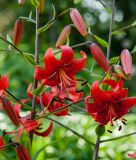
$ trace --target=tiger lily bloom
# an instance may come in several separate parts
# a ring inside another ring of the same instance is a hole
[[[44,56],[44,69],[42,69],[42,67],[38,65],[37,65],[35,70],[34,77],[38,80],[42,80],[43,84],[45,85],[54,86],[61,85],[61,89],[64,89],[68,87],[74,86],[76,85],[76,81],[74,77],[75,73],[82,69],[85,65],[86,58],[86,54],[82,51],[80,52],[83,57],[84,58],[74,59],[74,53],[71,47],[64,45],[60,47],[61,51],[62,51],[61,58],[59,59],[56,58],[53,53],[53,49],[51,48],[49,48],[46,52]]]
[[[118,81],[113,79],[107,79],[103,80],[101,84],[106,84],[113,89],[109,90],[102,90],[99,85],[99,81],[98,80],[94,81],[92,85],[90,90],[92,97],[93,102],[89,102],[90,98],[91,97],[87,97],[86,100],[86,109],[95,120],[95,121],[105,125],[110,122],[111,125],[113,125],[114,120],[120,119],[122,122],[123,124],[123,118],[122,118],[125,114],[129,112],[129,110],[132,106],[136,104],[136,97],[127,97],[128,91],[127,87],[123,89],[123,82],[121,78],[120,77]]]

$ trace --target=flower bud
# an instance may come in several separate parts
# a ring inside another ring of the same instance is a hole
[[[39,5],[38,9],[41,14],[44,10],[44,4],[45,0],[39,0]]]
[[[23,145],[19,144],[17,144],[16,149],[16,150],[19,160],[31,160],[31,158],[27,150]]]
[[[67,38],[71,31],[71,27],[72,26],[68,25],[64,27],[60,34],[58,39],[56,43],[56,46],[57,48],[64,44],[67,39]]]
[[[114,65],[114,69],[117,74],[118,74],[123,78],[127,80],[131,79],[130,78],[130,76],[126,75],[123,69],[120,65]]]
[[[4,110],[8,116],[11,121],[12,121],[14,125],[19,126],[19,120],[15,111],[10,100],[9,100],[5,97],[1,97],[2,101],[2,105]]]
[[[104,69],[105,72],[106,70],[106,73],[109,69],[109,65],[108,61],[105,56],[103,52],[97,44],[93,43],[90,45],[90,50],[92,54],[92,55],[100,66]]]
[[[132,72],[132,57],[130,53],[127,49],[124,49],[121,53],[121,61],[124,71],[126,75],[131,76]]]
[[[77,9],[75,8],[73,9],[71,9],[70,14],[70,16],[74,24],[77,29],[81,34],[81,35],[86,36],[87,35],[87,31],[85,23],[81,15]]]
[[[23,5],[25,2],[25,0],[18,0],[18,4]]]
[[[23,21],[21,19],[17,19],[15,23],[13,34],[13,38],[14,44],[16,47],[20,41],[22,37],[23,27]]]

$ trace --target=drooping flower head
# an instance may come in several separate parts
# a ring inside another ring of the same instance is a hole
[[[129,112],[129,110],[132,106],[136,104],[136,97],[127,97],[128,91],[127,87],[123,89],[123,82],[121,78],[119,76],[119,80],[111,79],[104,79],[101,84],[107,84],[108,87],[111,87],[111,90],[103,90],[100,88],[99,81],[94,81],[92,85],[90,90],[92,97],[93,102],[89,102],[89,97],[86,98],[86,107],[88,111],[95,120],[95,121],[105,125],[110,122],[112,126],[114,121],[114,120],[121,119],[122,123],[123,122],[123,118],[122,118],[125,114]]]
[[[37,65],[35,70],[34,77],[39,80],[42,80],[43,84],[46,85],[52,86],[56,86],[60,84],[62,89],[64,89],[68,87],[71,87],[76,85],[76,82],[74,77],[75,73],[82,69],[85,65],[86,58],[86,54],[82,51],[80,52],[84,58],[74,59],[74,53],[71,47],[65,45],[60,47],[62,52],[61,57],[62,58],[58,59],[54,56],[52,47],[51,49],[50,47],[46,52],[44,56],[44,69],[42,69],[42,67],[38,65]]]

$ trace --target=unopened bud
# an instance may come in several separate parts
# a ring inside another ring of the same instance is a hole
[[[27,150],[23,145],[19,144],[17,144],[16,149],[16,150],[19,160],[31,160],[31,158]]]
[[[75,8],[73,9],[71,9],[70,14],[70,16],[74,24],[77,29],[81,34],[81,35],[86,36],[87,35],[87,31],[85,23],[81,15],[77,9]]]
[[[25,0],[18,0],[18,4],[23,5],[25,2]]]
[[[40,13],[42,13],[44,10],[44,4],[45,0],[39,0],[39,7],[38,8]]]
[[[12,121],[14,125],[19,126],[19,120],[15,111],[10,100],[9,101],[6,97],[2,97],[1,99],[2,101],[2,105],[4,110],[8,116],[11,121]]]
[[[132,74],[132,57],[130,53],[127,49],[124,49],[121,53],[121,61],[124,71],[126,75],[131,76]]]
[[[118,74],[123,78],[127,80],[131,79],[130,78],[130,76],[126,75],[123,69],[120,65],[114,65],[114,69],[117,74]]]
[[[72,26],[68,25],[64,27],[60,34],[58,39],[56,43],[56,46],[57,48],[64,44],[66,42],[67,38],[69,35],[71,31],[71,27]]]
[[[103,52],[97,44],[93,43],[90,45],[90,50],[92,54],[92,55],[100,66],[104,69],[105,72],[106,70],[106,73],[109,69],[109,65],[108,61],[105,56]]]
[[[17,46],[20,41],[22,37],[23,29],[23,22],[20,18],[16,20],[13,33],[13,37],[14,45]]]

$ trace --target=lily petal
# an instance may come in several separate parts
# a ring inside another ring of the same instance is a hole
[[[50,122],[50,124],[48,128],[48,129],[43,132],[38,132],[36,129],[34,132],[36,135],[44,137],[48,136],[51,132],[53,128],[53,122]]]
[[[66,64],[72,63],[70,62],[72,61],[74,57],[74,53],[71,47],[64,45],[60,47],[62,52],[61,60]]]

